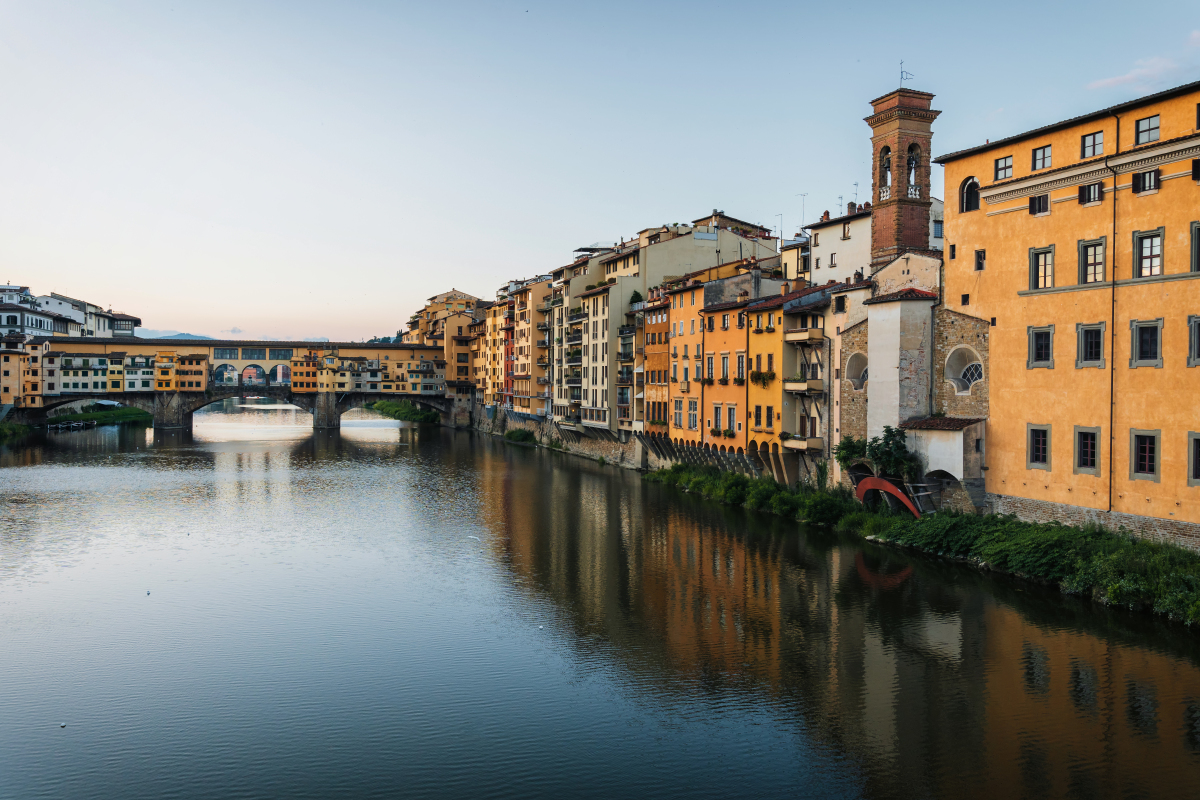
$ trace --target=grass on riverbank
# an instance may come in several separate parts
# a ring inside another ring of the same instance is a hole
[[[149,422],[153,419],[150,413],[140,409],[127,407],[110,407],[105,410],[89,411],[80,413],[59,415],[48,418],[48,423],[53,424],[63,422],[85,422],[94,421],[98,424],[120,424],[140,422]]]
[[[1085,595],[1106,604],[1133,609],[1147,609],[1190,624],[1200,623],[1200,554],[1172,545],[1155,543],[1095,526],[1077,527],[1051,523],[1029,523],[1004,515],[971,515],[945,511],[916,518],[867,510],[843,486],[824,491],[810,486],[791,491],[768,479],[753,479],[708,468],[679,465],[647,475],[647,480],[674,486],[716,501],[831,526],[839,531],[859,534],[933,554],[964,560],[976,565],[1058,586],[1064,593]]]
[[[0,442],[20,437],[30,432],[31,429],[27,426],[8,422],[0,422]]]
[[[422,409],[408,401],[393,402],[384,400],[374,403],[372,408],[384,415],[393,419],[418,423],[440,423],[440,415],[435,411]]]
[[[862,508],[848,490],[838,486],[825,491],[803,484],[796,490],[790,490],[770,479],[754,478],[709,467],[676,464],[669,468],[648,474],[647,480],[673,486],[718,502],[771,513],[793,519],[803,519],[815,524],[832,525],[845,515]]]

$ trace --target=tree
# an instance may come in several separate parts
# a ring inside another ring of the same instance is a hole
[[[632,304],[636,303],[643,302],[643,297],[638,290],[634,290],[630,296],[629,302]]]

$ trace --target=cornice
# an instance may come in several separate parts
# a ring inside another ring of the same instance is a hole
[[[900,118],[916,120],[931,123],[940,115],[941,111],[899,107],[889,109],[867,117],[863,119],[872,127]]]
[[[980,197],[989,205],[998,204],[1067,187],[1097,182],[1112,176],[1112,170],[1119,174],[1143,171],[1166,163],[1200,157],[1200,142],[1193,138],[1189,141],[1179,142],[1159,148],[1144,149],[1110,158],[1108,165],[1094,162],[1051,175],[1032,176],[1002,188],[980,189]]]

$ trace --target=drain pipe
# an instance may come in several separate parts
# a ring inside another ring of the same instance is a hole
[[[1110,439],[1108,451],[1108,485],[1107,510],[1111,515],[1113,508],[1113,454],[1115,439],[1114,423],[1115,407],[1116,325],[1116,292],[1117,270],[1116,260],[1117,244],[1117,232],[1118,173],[1109,163],[1109,156],[1105,156],[1105,168],[1113,175],[1112,222],[1112,257],[1108,259],[1111,266],[1110,273],[1110,325],[1111,329],[1109,358],[1110,380],[1109,425]],[[1120,115],[1112,113],[1116,120],[1116,146],[1114,155],[1120,155]]]

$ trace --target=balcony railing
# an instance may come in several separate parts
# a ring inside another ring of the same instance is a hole
[[[620,351],[617,353],[616,360],[623,363],[633,361],[635,357],[634,353],[631,349],[627,351]],[[699,355],[697,355],[698,359]]]
[[[548,377],[538,377],[536,382],[540,385],[550,385],[552,380]]]
[[[543,321],[536,324],[536,328],[541,331],[548,331],[551,327],[549,323]]]
[[[787,342],[800,344],[813,343],[821,343],[824,339],[824,334],[822,329],[818,328],[801,328],[797,329],[789,329],[784,332],[784,341]]]
[[[783,387],[785,391],[803,394],[819,394],[825,391],[824,381],[819,378],[792,378],[783,380]]]
[[[566,336],[566,344],[569,345],[581,344],[583,340],[582,334],[577,334],[573,335]]]
[[[616,375],[616,384],[619,386],[631,386],[633,383],[633,373],[624,373],[618,372]]]
[[[624,337],[631,336],[636,333],[636,326],[632,325],[623,325],[618,328],[618,337]]]
[[[568,387],[577,387],[582,385],[582,377],[567,377],[565,382]]]
[[[911,198],[920,199],[920,190],[919,186],[911,185],[907,187],[907,196]]]
[[[539,348],[548,348],[552,345],[550,341],[547,337],[547,339],[539,339],[534,342],[535,346]]]
[[[891,188],[888,186],[883,186],[879,188],[879,200],[881,201],[889,199],[891,194]]]

